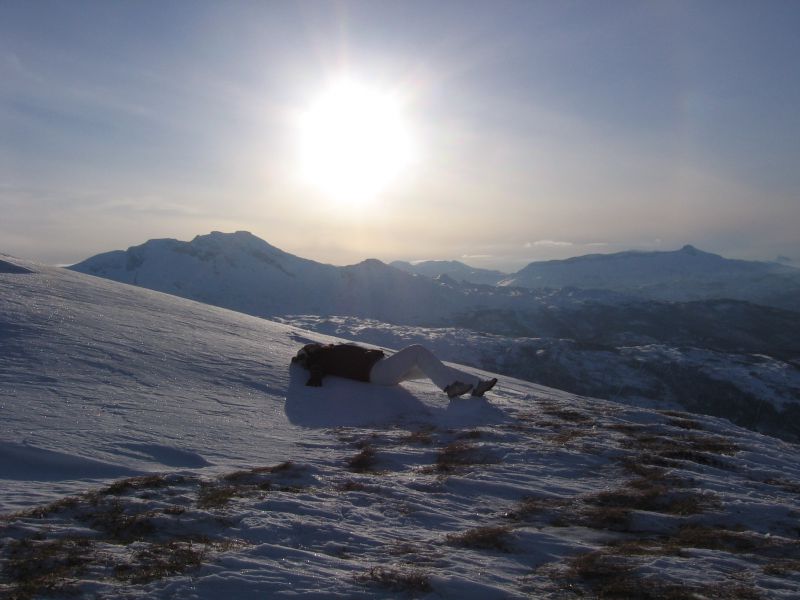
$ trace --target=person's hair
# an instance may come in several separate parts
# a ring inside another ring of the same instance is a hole
[[[318,343],[311,343],[303,346],[291,360],[292,363],[297,363],[305,367],[310,354],[319,349],[323,347],[323,345]]]

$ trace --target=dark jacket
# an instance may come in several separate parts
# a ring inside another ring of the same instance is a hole
[[[309,370],[311,375],[306,385],[313,386],[321,386],[323,377],[327,375],[333,375],[356,380],[368,382],[371,369],[375,363],[384,357],[383,351],[364,348],[350,344],[309,344],[304,346],[291,361],[300,364]]]

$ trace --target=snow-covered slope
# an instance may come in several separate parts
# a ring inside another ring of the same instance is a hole
[[[800,270],[779,264],[728,259],[687,245],[676,251],[660,252],[645,252],[631,251],[609,254],[594,254],[562,260],[534,262],[503,280],[499,284],[532,288],[559,288],[571,286],[587,289],[607,289],[655,299],[684,301],[717,298],[741,299],[800,311]]]
[[[0,272],[0,513],[0,594],[11,598],[76,595],[97,598],[383,598],[388,596],[465,599],[595,596],[794,598],[800,584],[800,533],[797,528],[800,454],[797,448],[711,418],[618,406],[503,377],[491,398],[449,401],[428,382],[411,382],[391,389],[329,377],[322,388],[304,387],[305,374],[288,366],[297,346],[324,336],[139,288],[1,257],[10,266]]]

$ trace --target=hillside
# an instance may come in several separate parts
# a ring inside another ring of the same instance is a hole
[[[711,418],[621,406],[503,377],[491,398],[450,401],[424,380],[388,389],[330,377],[322,388],[306,388],[304,372],[289,367],[290,356],[306,341],[332,338],[171,296],[5,257],[0,279],[0,403],[4,420],[0,445],[0,594],[13,598],[76,594],[98,598],[211,598],[230,597],[383,598],[389,596],[429,598],[637,597],[793,598],[800,584],[800,538],[796,497],[800,489],[799,448]]]
[[[534,262],[501,281],[499,285],[532,288],[552,288],[575,287],[586,289],[605,289],[651,299],[677,301],[685,301],[726,298],[743,300],[800,311],[800,270],[780,264],[728,259],[687,245],[679,250],[648,252],[631,251],[608,254],[594,254],[562,260]]]

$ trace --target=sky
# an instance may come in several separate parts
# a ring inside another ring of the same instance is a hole
[[[187,240],[207,232],[246,230],[291,253],[327,263],[350,264],[372,257],[384,260],[457,259],[476,266],[513,271],[532,261],[630,249],[671,251],[687,244],[735,258],[773,260],[782,255],[800,266],[800,20],[800,3],[793,1],[453,1],[420,2],[232,1],[4,1],[0,2],[0,252],[53,264],[68,264],[108,250],[123,249],[156,237]],[[347,113],[319,109],[343,85],[363,93],[344,97]]]

